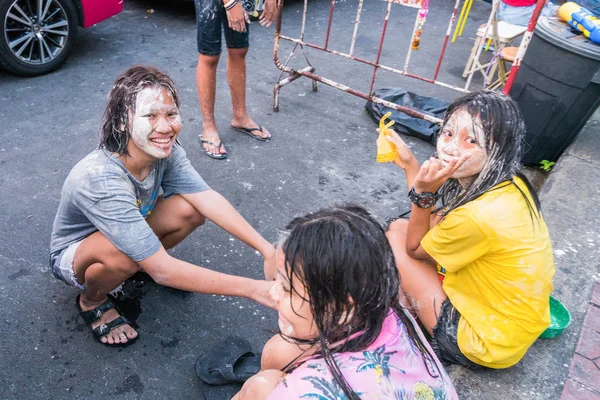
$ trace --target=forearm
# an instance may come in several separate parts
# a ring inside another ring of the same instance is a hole
[[[243,277],[230,275],[197,266],[170,256],[163,249],[164,255],[157,255],[160,259],[148,261],[145,260],[139,263],[145,271],[150,274],[155,281],[162,285],[186,291],[208,294],[224,295],[251,298],[253,291],[255,280]]]
[[[406,176],[406,181],[408,190],[409,190],[414,186],[414,182],[420,168],[417,160],[415,159],[407,165],[404,169]]]
[[[272,249],[272,245],[257,232],[235,209],[223,196],[216,192],[211,190],[210,192],[204,192],[182,196],[189,202],[203,215],[224,230],[261,253],[264,258]]]
[[[423,209],[413,204],[412,207],[407,232],[406,248],[408,255],[414,258],[420,258],[417,252],[420,246],[421,241],[430,229],[431,212],[432,208]]]

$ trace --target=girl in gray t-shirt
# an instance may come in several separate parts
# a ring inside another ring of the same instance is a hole
[[[268,292],[273,283],[224,274],[197,266],[170,256],[166,251],[177,244],[208,219],[261,253],[264,257],[266,278],[271,279],[274,268],[274,247],[253,229],[225,198],[210,188],[191,165],[177,139],[181,126],[178,96],[173,82],[168,76],[153,68],[136,65],[123,73],[117,80],[110,93],[101,131],[100,148],[89,154],[72,169],[63,186],[59,208],[53,226],[50,261],[54,276],[83,291],[77,297],[77,305],[84,320],[91,328],[95,338],[105,345],[131,344],[139,334],[117,308],[108,293],[119,290],[124,281],[141,269],[150,275],[157,283],[187,291],[246,297],[268,306],[274,306]]]

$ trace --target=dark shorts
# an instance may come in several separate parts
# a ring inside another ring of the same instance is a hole
[[[229,27],[226,13],[222,0],[195,0],[197,36],[197,42],[198,52],[204,55],[213,56],[221,55],[222,30],[224,33],[227,48],[249,48],[249,27],[246,23],[246,32],[242,33],[235,31]]]
[[[473,362],[463,355],[458,346],[457,339],[458,324],[461,316],[448,299],[443,302],[437,324],[433,330],[433,337],[431,343],[432,348],[440,360],[444,363],[456,364],[464,366],[474,370],[486,368]]]

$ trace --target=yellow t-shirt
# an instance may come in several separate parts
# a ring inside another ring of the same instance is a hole
[[[446,271],[443,288],[451,302],[462,316],[458,326],[458,345],[462,353],[473,362],[491,368],[507,368],[517,363],[524,355],[530,346],[550,324],[549,300],[555,268],[549,235],[544,219],[535,212],[535,205],[523,181],[515,177],[514,181],[528,197],[533,210],[531,214],[520,191],[510,182],[501,183],[478,198],[452,211],[422,239],[421,244],[425,251]]]

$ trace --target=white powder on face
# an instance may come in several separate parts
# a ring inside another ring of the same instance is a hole
[[[144,88],[138,95],[136,101],[136,111],[133,117],[132,128],[132,139],[135,144],[146,153],[155,158],[166,158],[170,153],[171,148],[181,128],[181,120],[178,114],[168,119],[169,128],[173,133],[170,135],[155,135],[163,140],[170,137],[170,145],[166,148],[162,148],[155,145],[149,140],[155,129],[148,115],[153,113],[154,114],[166,113],[173,109],[175,103],[173,98],[169,92],[163,88]],[[159,116],[156,114],[154,120],[157,120]]]
[[[280,313],[278,322],[279,328],[282,333],[287,336],[291,336],[294,332],[294,329],[290,322],[285,319]]]
[[[485,149],[485,136],[478,120],[474,120],[467,110],[463,109],[459,109],[453,113],[444,129],[451,133],[451,137],[445,136],[443,131],[436,145],[438,156],[444,166],[452,159],[456,158],[467,157],[466,161],[455,171],[452,177],[456,179],[467,178],[478,174],[483,168],[487,159],[487,153]],[[476,139],[478,145],[469,148],[465,140],[464,133],[460,134],[464,129],[468,129],[468,137]]]

